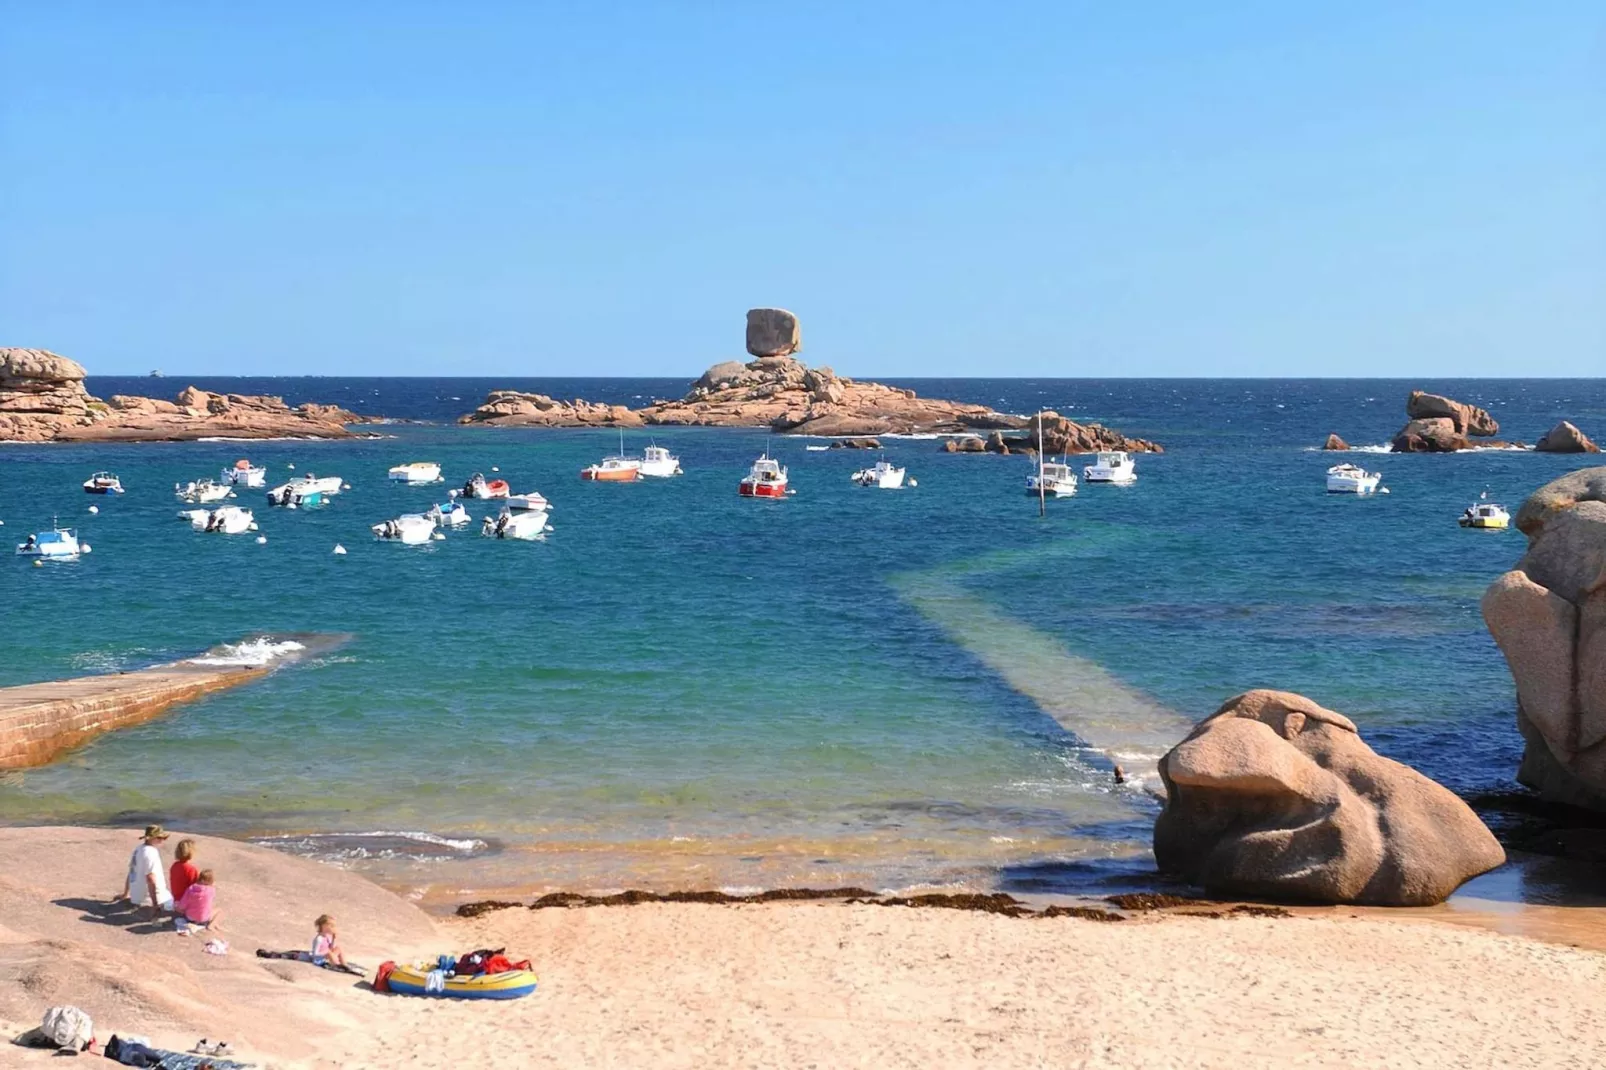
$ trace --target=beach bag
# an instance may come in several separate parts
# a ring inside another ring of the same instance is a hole
[[[40,1030],[48,1039],[59,1047],[81,1050],[93,1039],[93,1024],[89,1015],[75,1006],[63,1005],[48,1009],[43,1016]]]
[[[377,970],[372,986],[374,991],[387,993],[391,991],[389,984],[389,977],[396,968],[396,963],[392,961],[387,961],[380,964]]]

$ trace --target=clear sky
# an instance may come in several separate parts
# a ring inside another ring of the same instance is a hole
[[[781,304],[803,317],[806,359],[852,375],[1606,375],[1606,6],[1594,0],[1302,3],[715,3],[103,2],[0,0],[0,343],[56,349],[100,373],[686,375],[741,353],[744,309]]]

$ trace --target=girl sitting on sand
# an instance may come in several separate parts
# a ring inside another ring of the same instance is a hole
[[[169,870],[169,883],[170,893],[176,902],[180,900],[188,888],[196,882],[199,871],[193,861],[196,845],[195,840],[186,838],[177,844],[175,850],[175,860]]]
[[[195,880],[175,902],[175,925],[179,935],[188,937],[191,927],[210,929],[217,927],[220,916],[214,905],[215,891],[213,870],[207,869],[199,872]]]
[[[338,946],[338,939],[334,920],[329,914],[319,915],[315,922],[316,930],[310,958],[315,965],[322,966],[331,965],[344,968],[346,964],[342,949]]]

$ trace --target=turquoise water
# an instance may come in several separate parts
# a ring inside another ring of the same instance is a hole
[[[1166,442],[1167,455],[1140,458],[1136,487],[1087,487],[1040,518],[1023,491],[1025,458],[940,454],[931,440],[889,440],[888,454],[920,482],[899,493],[857,488],[847,478],[871,456],[745,430],[673,429],[654,433],[681,456],[686,476],[632,485],[582,484],[576,472],[618,446],[613,432],[471,429],[439,424],[384,425],[376,441],[0,447],[0,515],[11,543],[60,514],[95,547],[78,564],[0,567],[0,686],[154,663],[256,633],[339,633],[344,645],[146,725],[103,738],[54,766],[0,778],[0,821],[143,821],[257,837],[356,867],[429,899],[532,888],[733,887],[859,882],[890,888],[929,883],[1024,889],[1103,887],[1141,877],[1154,807],[1140,781],[1167,744],[1230,695],[1255,685],[1296,689],[1354,718],[1372,744],[1469,794],[1510,789],[1518,749],[1509,678],[1476,613],[1482,588],[1522,553],[1521,535],[1461,531],[1454,518],[1483,491],[1508,504],[1584,460],[1504,451],[1431,456],[1358,455],[1393,492],[1364,501],[1321,491],[1330,455],[1308,450],[1334,429],[1354,443],[1383,443],[1400,422],[1406,383],[1000,381],[918,385],[921,390],[1027,412],[1041,403]],[[373,543],[368,524],[425,507],[472,472],[490,469],[553,500],[552,534],[539,544],[480,539],[475,525],[425,548]],[[322,510],[276,511],[242,491],[268,541],[196,534],[174,517],[173,483],[210,475],[242,455],[271,469],[341,475],[353,488]],[[1595,434],[1606,428],[1606,388],[1600,381],[1437,384],[1493,410],[1510,436],[1532,440],[1563,414]],[[275,391],[437,421],[464,410],[485,387],[460,381],[286,380]],[[735,482],[766,445],[790,466],[797,496],[779,503],[737,499]],[[675,392],[681,384],[593,381],[560,392],[612,400]],[[386,483],[387,467],[416,458],[441,462],[447,485],[413,489]],[[119,472],[128,494],[90,499],[77,485],[98,467]],[[1117,788],[1112,760],[1138,775]]]

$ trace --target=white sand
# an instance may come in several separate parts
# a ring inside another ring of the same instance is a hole
[[[966,912],[812,903],[741,906],[670,905],[497,912],[475,920],[433,920],[354,876],[246,846],[205,840],[202,859],[215,866],[237,953],[219,961],[201,954],[199,942],[81,920],[85,912],[50,900],[103,891],[118,882],[132,834],[65,830],[0,830],[0,920],[0,1018],[20,1030],[54,1002],[77,1002],[109,1030],[141,1031],[172,1047],[223,1036],[268,1065],[632,1067],[1291,1067],[1545,1067],[1606,1065],[1606,1021],[1598,1007],[1606,982],[1606,955],[1453,925],[1343,917],[1199,919],[1154,916],[1112,924],[1072,919],[1016,919]],[[500,945],[536,960],[542,988],[530,998],[504,1004],[377,996],[330,972],[247,957],[256,941],[300,944],[319,910],[335,912],[354,956],[371,965],[384,956]],[[39,1066],[50,1056],[0,1048],[0,1061]],[[69,849],[45,856],[43,846],[65,839]]]

